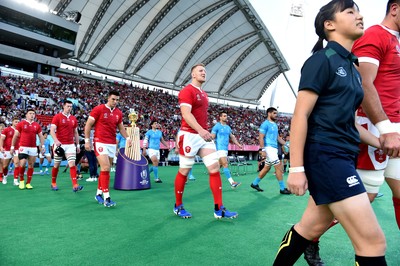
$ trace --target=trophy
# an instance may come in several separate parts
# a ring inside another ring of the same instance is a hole
[[[118,152],[117,164],[114,182],[114,188],[122,190],[132,190],[149,189],[151,185],[149,178],[149,174],[148,163],[147,159],[141,155],[140,148],[140,141],[139,128],[135,125],[138,118],[138,114],[132,109],[128,117],[131,122],[131,127],[128,127],[126,130],[128,136],[131,140],[132,146],[127,145]]]
[[[132,145],[130,146],[126,145],[125,148],[125,155],[131,159],[135,161],[139,161],[141,159],[140,148],[140,140],[139,129],[136,125],[136,120],[137,122],[138,117],[137,113],[133,110],[132,111],[128,116],[128,117],[131,122],[131,127],[127,127],[127,133],[131,140]]]

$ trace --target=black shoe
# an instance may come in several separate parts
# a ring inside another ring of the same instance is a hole
[[[162,180],[158,178],[159,179],[155,179],[155,183],[162,183]]]
[[[325,266],[324,262],[322,260],[319,255],[319,241],[315,242],[312,242],[309,244],[304,252],[304,258],[310,266]]]
[[[280,194],[290,195],[292,193],[286,188],[282,189],[284,190],[280,190]]]
[[[258,184],[256,185],[255,186],[252,182],[251,184],[251,188],[252,188],[260,192],[263,192],[264,190],[260,188]]]

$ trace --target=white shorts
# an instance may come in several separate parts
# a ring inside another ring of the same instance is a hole
[[[278,155],[278,149],[276,148],[271,147],[267,147],[265,148],[266,154],[266,164],[274,166],[279,164],[280,162]]]
[[[18,151],[20,155],[21,154],[27,154],[29,156],[37,156],[38,154],[38,152],[37,147],[20,147]]]
[[[223,158],[228,156],[228,151],[226,150],[218,150],[217,153],[218,158]]]
[[[199,150],[202,149],[211,149],[216,150],[216,146],[214,142],[213,141],[209,142],[207,142],[198,134],[187,132],[180,130],[178,134],[179,147],[179,154],[185,156],[189,157],[193,157],[198,154]]]
[[[4,159],[5,157],[5,152],[0,152],[0,159]]]
[[[108,155],[108,157],[113,158],[115,157],[116,151],[116,145],[114,144],[108,144],[97,142],[95,142],[94,145],[94,149],[96,157],[100,155]]]
[[[62,144],[61,147],[63,148],[66,155],[69,154],[75,154],[76,156],[76,148],[75,144]],[[55,155],[55,149],[58,147],[55,145],[53,145],[53,152]]]
[[[155,149],[147,149],[147,156],[148,154],[149,158],[152,158],[154,156],[158,159],[156,160],[160,160],[160,151]]]
[[[13,157],[10,152],[11,151],[5,151],[4,154],[4,159],[11,159]],[[16,150],[14,152],[14,157],[18,157],[19,152],[20,151]]]
[[[39,158],[44,158],[51,157],[51,154],[49,153],[44,153],[46,154],[39,153]]]

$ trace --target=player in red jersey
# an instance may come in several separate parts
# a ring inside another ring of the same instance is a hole
[[[4,154],[1,150],[0,155],[0,183],[1,181],[4,185],[3,172],[3,168],[4,158]],[[5,124],[1,123],[0,124],[0,132],[2,132],[5,127]]]
[[[93,126],[95,130],[94,137],[94,149],[96,157],[100,165],[101,169],[100,175],[98,181],[98,189],[95,198],[99,204],[102,204],[107,207],[111,207],[117,204],[111,200],[109,191],[110,171],[112,161],[116,153],[116,133],[118,128],[121,134],[127,140],[127,145],[131,146],[131,141],[127,134],[122,122],[122,113],[116,106],[119,100],[119,92],[110,90],[107,103],[99,105],[93,108],[87,121],[85,127],[85,151],[91,151],[90,138],[90,132]]]
[[[20,172],[19,174],[20,178],[19,189],[32,189],[31,181],[34,170],[34,164],[36,160],[37,154],[36,139],[36,135],[38,135],[40,140],[41,147],[41,151],[43,154],[45,150],[44,145],[44,139],[41,126],[36,122],[34,121],[35,115],[35,110],[29,108],[26,113],[26,119],[18,123],[13,137],[12,142],[10,149],[10,153],[14,154],[16,142],[20,135],[19,151],[19,155],[18,153]],[[25,167],[27,160],[28,162],[27,181],[25,186],[24,177]]]
[[[210,187],[214,198],[214,217],[218,219],[223,218],[236,218],[238,214],[227,210],[223,205],[222,200],[221,178],[219,170],[220,166],[218,160],[215,143],[213,141],[211,133],[208,130],[207,117],[208,119],[208,97],[206,92],[202,89],[202,85],[206,80],[206,70],[204,64],[197,64],[191,68],[191,75],[192,79],[191,83],[182,89],[178,96],[182,118],[181,128],[178,134],[179,158],[179,169],[175,179],[175,204],[173,211],[176,215],[182,218],[191,218],[191,214],[184,209],[182,200],[187,177],[194,163],[197,154],[202,158],[204,163],[208,170],[209,174]]]
[[[375,25],[366,30],[364,36],[354,43],[353,53],[359,58],[360,65],[359,70],[361,74],[365,96],[361,107],[358,111],[358,123],[380,138],[383,151],[366,145],[362,145],[357,165],[358,171],[369,195],[370,200],[373,201],[385,179],[391,190],[397,224],[400,229],[400,106],[400,4],[400,0],[390,0],[387,5],[386,16],[380,25]]]
[[[12,139],[16,130],[16,125],[20,122],[19,118],[15,117],[12,120],[12,125],[4,129],[1,133],[0,147],[0,151],[4,153],[4,157],[3,170],[4,175],[3,180],[3,184],[7,183],[8,168],[11,162],[12,158],[15,166],[14,173],[14,185],[17,186],[19,185],[18,177],[19,175],[19,162],[18,155],[19,143],[19,139],[16,140],[14,156],[10,153],[10,151]]]
[[[50,133],[54,141],[53,151],[54,155],[54,165],[52,169],[52,174],[51,189],[57,192],[58,188],[56,181],[60,164],[63,158],[63,155],[58,155],[56,151],[57,147],[61,147],[64,151],[68,164],[70,171],[70,177],[72,181],[73,188],[73,192],[79,191],[83,189],[83,186],[80,186],[77,182],[77,169],[75,163],[76,158],[76,154],[80,152],[79,140],[79,136],[77,128],[78,124],[76,117],[71,114],[72,106],[72,102],[68,100],[65,100],[63,106],[63,111],[55,115],[52,120],[50,129]]]

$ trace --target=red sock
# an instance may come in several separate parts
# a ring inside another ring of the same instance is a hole
[[[8,167],[5,167],[4,166],[3,171],[4,176],[8,175]]]
[[[218,209],[223,205],[222,200],[222,184],[221,179],[220,172],[215,172],[217,173],[210,173],[209,179],[210,183],[210,188],[212,192],[214,199],[214,204],[217,205],[218,205]]]
[[[187,176],[185,176],[178,171],[178,172],[175,179],[175,191],[176,203],[175,201],[176,206],[182,205],[183,202],[182,201],[185,185],[185,184],[187,180]]]
[[[99,177],[101,180],[101,185],[103,193],[105,193],[109,192],[109,186],[110,176],[110,172],[106,171],[100,171],[100,177]]]
[[[14,172],[14,179],[17,179],[18,180],[19,173],[20,171],[20,167],[15,167]]]
[[[3,173],[1,171],[0,175],[0,179],[2,182],[3,178]]]
[[[33,173],[34,172],[34,168],[29,168],[28,166],[27,177],[27,184],[29,184],[31,182]]]
[[[326,231],[333,227],[334,226],[340,222],[336,219],[334,219]],[[312,242],[318,242],[320,238],[321,237],[318,237],[314,239],[313,238]]]
[[[101,171],[100,174],[98,178],[98,185],[97,189],[100,190],[102,190],[102,183],[101,182],[102,178],[100,178],[101,176]]]
[[[56,181],[59,170],[59,168],[53,167],[52,170],[52,183],[55,184],[56,184]]]
[[[397,224],[400,230],[400,199],[398,198],[393,197],[392,199],[393,201],[394,208],[396,220]]]
[[[76,166],[72,166],[74,167],[70,167],[70,177],[72,181],[73,187],[78,186],[77,181],[77,171]]]
[[[25,167],[20,167],[19,178],[20,176],[20,181],[24,181],[24,177]]]

